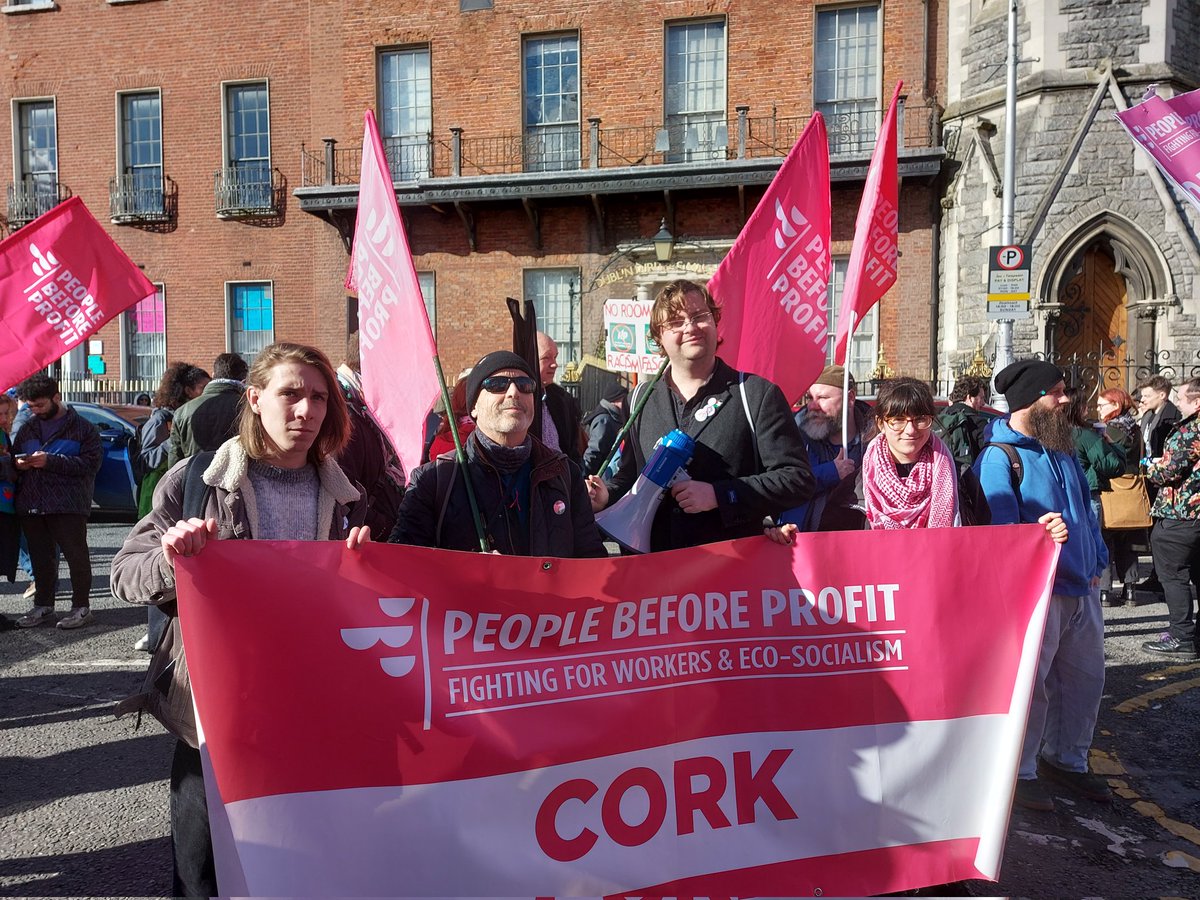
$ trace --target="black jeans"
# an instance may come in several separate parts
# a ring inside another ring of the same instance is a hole
[[[1152,553],[1168,611],[1170,634],[1182,643],[1194,645],[1196,624],[1191,589],[1193,583],[1200,587],[1200,520],[1162,519],[1156,521],[1151,534]]]
[[[1109,552],[1111,577],[1120,581],[1125,585],[1135,585],[1138,581],[1138,558],[1132,547],[1136,539],[1143,539],[1144,529],[1122,529],[1102,531]],[[1103,588],[1108,589],[1109,584],[1102,584]]]
[[[71,579],[73,608],[88,607],[92,581],[92,571],[87,540],[87,516],[78,514],[24,514],[19,517],[26,539],[36,588],[34,605],[54,607],[58,571],[55,546],[59,547],[68,564]]]
[[[216,897],[218,893],[200,753],[180,739],[176,744],[172,765],[169,796],[173,861],[173,897]]]

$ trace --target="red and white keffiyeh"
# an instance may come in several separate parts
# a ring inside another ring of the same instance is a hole
[[[957,468],[952,456],[942,441],[932,433],[907,477],[902,479],[898,474],[896,462],[890,451],[884,434],[880,433],[868,446],[863,456],[863,490],[868,520],[872,528],[893,529],[932,527],[950,527],[959,525]]]

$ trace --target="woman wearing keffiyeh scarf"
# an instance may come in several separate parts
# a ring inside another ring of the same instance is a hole
[[[881,387],[875,410],[880,432],[864,452],[862,471],[863,493],[868,521],[872,528],[889,529],[956,526],[962,524],[959,509],[958,474],[954,459],[944,444],[932,431],[935,409],[929,386],[912,378],[898,378]]]

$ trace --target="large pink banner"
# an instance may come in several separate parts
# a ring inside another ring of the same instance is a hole
[[[1188,200],[1200,211],[1200,89],[1164,100],[1156,94],[1149,95],[1140,103],[1115,115],[1129,134],[1151,157],[1168,179],[1181,189]]]
[[[835,337],[834,362],[845,365],[851,336],[866,314],[882,297],[896,280],[898,251],[898,203],[897,106],[903,82],[898,82],[882,125],[868,171],[856,223],[854,238],[843,289]]]
[[[429,320],[400,216],[393,183],[374,114],[366,111],[357,219],[346,287],[357,292],[363,393],[367,406],[391,442],[407,474],[421,464],[425,419],[439,390],[434,360],[436,350]]]
[[[802,535],[792,549],[754,538],[680,551],[608,560],[527,559],[372,544],[355,553],[335,543],[220,542],[179,563],[180,608],[199,720],[203,731],[222,894],[255,895],[566,896],[638,893],[653,895],[862,895],[975,877],[996,878],[1057,548],[1038,526]],[[992,548],[1000,544],[1021,566],[994,566]]]
[[[155,295],[155,287],[101,227],[79,197],[71,197],[0,242],[0,390],[15,383],[56,360],[94,334],[108,320],[139,301]]]
[[[722,356],[736,368],[757,374],[778,384],[789,401],[798,400],[825,366],[828,322],[827,293],[830,265],[830,175],[827,134],[821,113],[815,113],[723,261],[709,281],[709,288],[722,307]]]

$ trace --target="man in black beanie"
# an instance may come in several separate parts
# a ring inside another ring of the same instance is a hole
[[[539,379],[523,358],[509,351],[495,351],[476,362],[467,379],[465,404],[477,426],[465,443],[466,474],[471,481],[488,550],[508,555],[564,557],[600,557],[606,555],[580,469],[560,451],[550,449],[528,432],[542,391]],[[447,453],[415,470],[400,509],[391,542],[466,551],[480,551],[479,537],[460,464],[453,453]]]
[[[613,473],[601,473],[596,470],[608,456],[621,429],[628,417],[626,407],[628,389],[618,381],[614,380],[605,390],[599,404],[584,418],[582,425],[588,436],[588,444],[583,456],[583,469],[585,475],[597,475],[608,476]]]
[[[1102,616],[1099,599],[1099,578],[1109,563],[1084,474],[1076,457],[1071,427],[1064,413],[1068,402],[1062,371],[1042,360],[1022,360],[1007,367],[995,376],[996,389],[1004,393],[1012,411],[1008,419],[997,419],[975,467],[991,511],[993,525],[1041,522],[1061,545],[1019,767],[1015,803],[1030,809],[1051,811],[1055,804],[1044,782],[1100,803],[1112,799],[1105,781],[1088,772],[1088,753],[1103,691],[1105,671]]]

